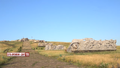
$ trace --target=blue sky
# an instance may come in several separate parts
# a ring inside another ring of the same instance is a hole
[[[111,40],[109,39],[117,40],[117,45],[120,45],[120,0],[0,0],[0,40],[13,40],[20,39],[24,37],[26,37],[30,39],[36,39],[49,41],[53,41],[70,42],[74,39],[92,38],[96,40],[106,40],[104,39]]]

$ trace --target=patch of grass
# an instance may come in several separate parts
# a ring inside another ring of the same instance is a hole
[[[115,51],[110,51],[96,52],[90,52],[76,53],[67,53],[64,51],[57,51],[47,50],[49,51],[41,50],[35,50],[38,51],[40,54],[48,56],[52,56],[55,57],[56,56],[58,60],[60,60],[72,63],[73,64],[80,66],[83,66],[93,68],[107,68],[105,67],[111,68],[112,66],[116,67],[118,63],[119,65],[120,63],[120,46],[117,46],[117,50]]]
[[[53,43],[53,45],[62,45],[66,46],[67,49],[70,44],[70,42],[55,42],[51,41],[48,43]]]
[[[117,60],[119,61],[115,61],[114,58],[111,58],[112,54],[111,55],[107,54],[108,55],[104,55],[100,54],[102,55],[97,54],[95,55],[73,55],[65,56],[65,61],[70,61],[70,60],[75,63],[79,62],[78,61],[82,62],[82,65],[85,66],[94,66],[95,65],[99,67],[100,65],[102,67],[107,66],[108,62],[110,64],[111,63],[115,64],[114,65],[118,63],[120,63],[120,59]],[[104,60],[104,64],[102,63]],[[110,66],[109,64],[108,66]],[[114,53],[114,55],[115,55],[115,54]],[[116,56],[117,56],[117,55],[116,54]],[[61,59],[62,59],[62,58],[61,57]]]
[[[18,51],[19,53],[22,49],[22,46],[20,46],[20,49],[19,47]]]
[[[31,46],[34,51],[37,46],[38,48],[38,43],[31,43]]]
[[[30,45],[31,44],[34,42],[30,41]]]
[[[36,47],[37,50],[44,50],[46,48],[44,47]]]
[[[101,68],[108,68],[108,64],[103,62],[98,66]]]
[[[39,63],[37,61],[33,63],[32,66],[33,66],[37,63]]]
[[[35,48],[31,48],[34,50],[35,50]]]
[[[59,56],[61,54],[62,55],[67,54],[63,51],[60,50],[56,51],[58,50],[54,51],[50,50],[47,51],[43,50],[39,50],[38,52],[43,55],[54,56]]]
[[[2,61],[0,61],[0,67],[4,65],[6,63],[14,58],[15,58],[17,57],[12,57],[0,56],[2,57]]]
[[[0,42],[0,65],[3,65],[4,64],[13,58],[15,57],[7,57],[6,54],[8,52],[16,52],[21,51],[22,43],[22,42],[13,41],[10,41],[6,42]]]

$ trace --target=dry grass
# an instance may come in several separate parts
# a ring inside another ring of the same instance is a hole
[[[65,61],[70,62],[68,61],[72,61],[74,63],[79,63],[77,62],[81,63],[82,66],[94,66],[95,65],[100,66],[103,61],[104,64],[108,64],[108,67],[110,68],[113,66],[111,65],[117,66],[117,62],[118,63],[120,64],[120,53],[110,54],[95,54],[91,55],[93,54],[87,55],[75,55],[77,54],[69,55],[70,54],[63,52],[65,51],[47,51],[43,50],[38,52],[41,53],[39,54],[50,56],[58,56],[62,55],[64,57],[59,57],[59,59],[61,59],[65,58]]]
[[[18,49],[22,46],[22,42],[18,42],[14,41],[15,42],[11,41],[13,42],[10,41],[8,42],[0,42],[0,64],[2,64],[6,62],[7,61],[9,61],[7,60],[11,58],[12,57],[7,57],[6,54],[8,52],[16,52],[20,50]],[[8,51],[4,51],[7,49],[8,49]]]
[[[31,47],[34,48],[36,48],[38,45],[38,43],[31,43]]]
[[[117,46],[117,51],[111,51],[97,52],[82,53],[67,53],[64,51],[52,51],[48,50],[50,51],[40,50],[35,50],[37,51],[41,54],[43,55],[52,56],[57,56],[60,58],[57,58],[63,60],[61,59],[65,58],[65,61],[69,62],[70,61],[74,63],[79,63],[83,66],[95,66],[95,65],[99,67],[100,67],[101,63],[108,64],[108,68],[111,68],[114,64],[114,68],[117,68],[117,63],[119,63],[120,65],[120,46]],[[61,45],[59,44],[66,46],[67,48],[70,44],[71,43],[57,42],[50,42],[53,43],[55,45]],[[62,55],[62,57],[59,57],[59,55]],[[36,45],[35,43],[34,46]]]
[[[71,61],[75,63],[79,63],[77,62],[82,63],[82,66],[94,66],[95,65],[100,66],[100,65],[102,62],[110,65],[108,65],[109,67],[110,68],[112,67],[112,65],[117,66],[117,63],[119,63],[120,65],[120,54],[114,54],[114,57],[113,55],[113,54],[107,54],[103,55],[105,54],[98,55],[100,54],[96,54],[94,55],[75,55],[65,56],[65,60],[67,61]],[[118,61],[116,57],[115,59],[115,56],[119,57]],[[63,57],[62,56],[62,58],[63,58]]]
[[[75,55],[77,54],[67,56],[65,57],[66,61],[71,61],[77,63],[79,62],[80,63],[84,66],[94,66],[95,65],[100,66],[103,61],[104,64],[108,64],[108,68],[110,68],[114,65],[115,68],[117,68],[117,63],[119,63],[120,65],[120,46],[117,46],[117,51],[111,52],[107,51],[109,52],[101,52],[99,55],[99,51],[97,55],[97,53],[93,54],[95,53],[91,54],[93,53],[89,54],[89,52],[87,55],[87,53],[83,55]]]
[[[54,44],[52,45],[63,45],[67,47],[71,44],[68,42],[51,42],[49,42]]]
[[[120,46],[117,46],[117,51],[111,51],[97,52],[82,53],[67,53],[64,51],[55,51],[57,50],[53,51],[49,50],[48,51],[42,50],[35,50],[37,51],[41,54],[43,55],[50,56],[58,56],[59,58],[57,58],[63,60],[61,59],[65,58],[65,61],[69,62],[70,61],[75,63],[79,63],[83,66],[95,66],[95,65],[99,67],[101,64],[101,63],[108,64],[108,68],[111,68],[114,64],[114,67],[118,68],[117,67],[117,63],[119,63],[120,65]],[[54,44],[52,45],[63,45],[67,47],[71,44],[70,43],[62,42],[49,42]],[[37,47],[38,43],[34,43],[30,46],[34,47]],[[59,57],[61,54],[62,56],[63,57]]]
[[[12,46],[9,46],[5,44],[0,44],[0,48],[1,46],[0,50],[1,48],[0,52],[2,52],[7,49],[10,48],[12,48]]]
[[[66,53],[65,52],[60,50],[61,51],[53,51],[49,50],[49,51],[42,50],[41,49],[39,53],[43,55],[54,56],[59,56],[60,54],[65,55]],[[35,50],[38,51],[40,50]]]

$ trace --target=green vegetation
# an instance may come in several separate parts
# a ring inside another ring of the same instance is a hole
[[[37,63],[39,62],[35,62],[31,65],[33,66]]]
[[[0,42],[0,65],[4,64],[5,63],[13,58],[16,58],[14,57],[10,57],[6,56],[6,53],[9,52],[20,52],[22,47],[22,42],[12,41],[9,41],[5,42]]]
[[[51,42],[53,41],[49,42],[49,43],[53,43],[53,45],[63,45],[67,47],[67,49],[70,44],[70,42]]]

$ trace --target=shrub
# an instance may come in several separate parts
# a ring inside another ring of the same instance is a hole
[[[100,68],[107,68],[108,66],[108,64],[107,63],[103,63],[103,61],[100,65]]]
[[[58,55],[61,57],[62,57],[62,54]]]
[[[65,57],[63,57],[62,60],[65,61]]]
[[[45,47],[36,47],[36,49],[41,50],[45,49],[43,48]]]
[[[18,52],[20,52],[22,48],[21,46],[18,50]]]

